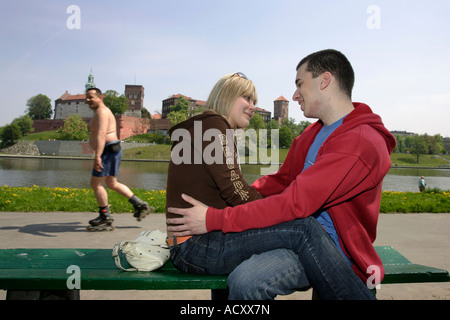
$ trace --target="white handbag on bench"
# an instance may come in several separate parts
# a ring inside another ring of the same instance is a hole
[[[168,260],[170,256],[170,252],[169,247],[166,242],[167,235],[158,230],[152,231],[143,231],[135,240],[125,241],[115,245],[112,252],[112,255],[118,268],[125,271],[153,271],[163,266]],[[133,268],[123,268],[120,261],[120,251],[125,255],[128,262]]]

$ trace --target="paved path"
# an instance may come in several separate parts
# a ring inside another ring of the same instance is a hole
[[[141,231],[156,229],[165,230],[165,217],[161,214],[152,214],[139,223],[130,214],[114,214],[116,230],[112,232],[102,232],[98,233],[86,232],[85,228],[89,220],[96,217],[96,213],[18,213],[0,212],[0,248],[111,248],[119,242],[136,238]],[[418,264],[424,264],[443,269],[450,270],[450,214],[384,214],[380,216],[376,245],[389,245],[395,247],[411,261]],[[378,293],[378,299],[450,299],[450,283],[433,283],[431,284],[402,284],[382,285]],[[205,290],[176,291],[91,291],[81,291],[81,299],[187,299],[191,300],[202,299],[210,299],[209,292]],[[311,299],[311,291],[280,297],[278,299]],[[0,299],[4,299],[6,295],[4,291],[0,291]]]

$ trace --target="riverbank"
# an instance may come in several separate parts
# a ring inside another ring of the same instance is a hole
[[[0,157],[46,158],[49,159],[93,159],[93,153],[86,141],[50,141],[37,140],[33,141],[21,141],[15,145],[9,148],[1,150]],[[171,145],[144,143],[122,142],[123,156],[123,161],[152,162],[166,162],[170,161],[171,151]],[[450,169],[450,155],[420,155],[418,164],[417,161],[417,156],[412,154],[405,154],[393,153],[391,156],[392,168],[440,169]],[[269,149],[257,149],[256,155],[263,155],[271,160],[271,164],[278,165],[283,163],[288,153],[289,149],[280,149],[276,150],[278,154],[276,164],[270,157],[273,150]],[[259,158],[252,156],[252,164],[261,165]],[[250,164],[248,155],[241,163]],[[258,158],[255,162],[253,158]]]
[[[42,159],[75,160],[94,160],[93,156],[78,156],[80,157],[72,156],[67,156],[45,155],[30,155],[10,154],[0,153],[0,157],[7,158],[19,158],[38,159]],[[170,160],[166,159],[133,159],[123,158],[122,161],[141,162],[170,162]]]
[[[58,211],[69,212],[90,211],[94,212],[97,211],[97,205],[94,194],[92,189],[82,188],[58,188],[42,187],[36,185],[32,187],[16,187],[0,186],[0,211],[13,212],[51,212]],[[450,213],[450,191],[431,190],[429,189],[425,192],[403,192],[383,191],[381,200],[380,213]],[[135,194],[146,202],[151,206],[155,208],[155,212],[165,212],[166,196],[166,190],[156,190],[132,189]],[[109,202],[113,213],[127,213],[132,212],[132,208],[126,199],[114,191],[107,189]]]
[[[0,157],[7,158],[18,158],[41,159],[52,159],[75,160],[89,160],[93,159],[93,156],[86,157],[80,156],[79,157],[73,156],[67,156],[45,155],[30,155],[12,154],[0,153]],[[445,169],[450,170],[450,166],[443,165],[439,166],[411,165],[392,165],[391,168],[394,169]],[[128,158],[123,158],[122,161],[131,162],[165,162],[167,163],[171,161],[168,159],[150,159]],[[256,163],[251,163],[250,165],[266,165],[268,164]],[[273,163],[273,165],[282,165],[282,161],[277,163]]]

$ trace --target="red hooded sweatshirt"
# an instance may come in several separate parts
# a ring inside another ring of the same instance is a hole
[[[302,172],[307,153],[317,134],[323,126],[322,122],[318,121],[311,125],[299,136],[294,141],[285,161],[277,172],[258,179],[252,186],[266,198],[234,207],[228,207],[221,210],[210,207],[207,212],[206,223],[208,231],[221,230],[225,233],[230,232],[237,232],[249,229],[267,227],[300,218],[305,218],[317,212],[326,210],[332,219],[339,237],[341,246],[345,254],[354,262],[353,269],[364,282],[378,266],[380,273],[376,283],[381,282],[384,276],[384,269],[381,261],[373,246],[375,239],[382,189],[382,182],[391,165],[390,156],[396,144],[395,139],[384,126],[380,117],[373,112],[366,104],[354,103],[355,109],[344,118],[343,124],[336,129],[319,149],[315,164]]]

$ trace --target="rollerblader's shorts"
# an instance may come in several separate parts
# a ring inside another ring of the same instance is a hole
[[[122,150],[120,147],[120,141],[114,141],[106,145],[104,150],[101,156],[103,168],[101,172],[97,171],[93,168],[92,175],[96,177],[115,176],[119,174],[119,170],[120,164],[122,157]]]

